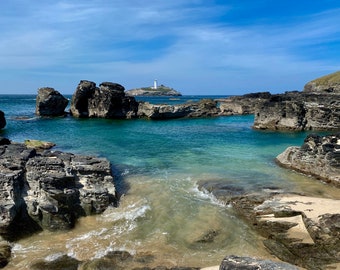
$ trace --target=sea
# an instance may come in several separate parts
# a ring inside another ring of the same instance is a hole
[[[188,119],[176,119],[160,121],[143,119],[124,120],[102,119],[77,119],[70,116],[53,118],[43,118],[35,116],[36,95],[0,95],[0,110],[4,111],[7,122],[6,128],[0,131],[0,135],[16,142],[32,139],[55,142],[55,149],[78,154],[101,156],[110,160],[115,179],[117,190],[121,196],[119,206],[115,208],[110,208],[102,214],[81,218],[73,230],[65,232],[52,232],[44,231],[12,243],[12,260],[5,269],[29,269],[33,263],[40,261],[51,261],[65,254],[82,261],[99,258],[111,251],[127,251],[133,254],[149,254],[153,260],[147,262],[150,267],[161,265],[169,267],[180,266],[206,267],[220,264],[223,258],[228,255],[249,256],[269,259],[273,258],[263,245],[261,238],[253,229],[237,216],[231,206],[219,201],[207,192],[200,191],[197,184],[202,181],[221,181],[250,192],[273,188],[286,192],[296,192],[307,195],[340,199],[338,191],[311,177],[277,166],[274,158],[289,146],[301,146],[308,132],[285,132],[259,131],[252,128],[254,115]],[[156,103],[175,104],[207,98],[223,98],[227,96],[183,96],[181,97],[145,97],[136,99]],[[212,241],[198,241],[212,231],[218,235]]]

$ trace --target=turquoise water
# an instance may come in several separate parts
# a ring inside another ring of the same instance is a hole
[[[26,139],[35,139],[51,141],[57,144],[56,149],[76,153],[96,155],[108,158],[112,164],[119,193],[124,194],[119,208],[96,217],[89,217],[81,220],[75,230],[66,234],[59,234],[52,236],[45,232],[17,244],[14,249],[16,256],[10,267],[26,267],[30,262],[29,258],[45,258],[54,254],[65,253],[80,259],[87,259],[97,257],[112,249],[124,249],[134,252],[149,252],[157,256],[155,263],[205,266],[218,264],[228,254],[263,256],[270,257],[262,246],[260,238],[246,225],[236,217],[231,209],[221,205],[211,197],[198,191],[196,185],[200,180],[221,180],[250,191],[260,190],[267,187],[276,187],[284,190],[322,196],[333,196],[330,188],[308,177],[278,167],[273,159],[287,147],[293,145],[301,145],[307,133],[285,133],[256,131],[252,129],[253,116],[236,116],[196,119],[183,119],[162,121],[140,120],[77,119],[71,117],[55,118],[38,118],[34,116],[35,96],[0,96],[0,110],[4,110],[8,124],[0,134],[12,140],[21,142]],[[220,233],[217,241],[205,245],[196,244],[195,240],[212,228]],[[53,237],[58,237],[58,245],[53,249],[45,250]],[[169,100],[169,102],[179,102],[194,99],[198,97],[182,97],[182,100]],[[89,238],[94,245],[87,250]],[[42,246],[41,251],[36,245]]]

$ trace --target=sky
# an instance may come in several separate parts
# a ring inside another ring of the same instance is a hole
[[[276,93],[293,90],[302,90],[307,82],[324,75],[340,70],[340,0],[171,0],[52,0],[0,0],[0,94],[36,94],[39,87],[52,87],[63,94],[73,94],[80,80],[94,81],[97,85],[105,81],[120,83],[127,90],[140,87],[152,86],[155,78],[161,84],[171,87],[186,95],[235,95],[253,92],[268,91]]]

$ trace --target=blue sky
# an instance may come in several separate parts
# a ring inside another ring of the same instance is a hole
[[[39,87],[51,86],[63,94],[72,94],[80,80],[90,80],[99,84],[104,81],[120,83],[127,89],[153,85],[154,79],[187,95],[196,94],[227,95],[263,91],[278,93],[290,90],[302,90],[305,83],[315,78],[340,70],[340,0],[224,0],[142,0],[52,0],[0,0],[0,94],[11,93],[36,94]]]

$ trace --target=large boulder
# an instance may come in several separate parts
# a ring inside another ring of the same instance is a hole
[[[340,188],[340,132],[339,134],[326,136],[310,135],[304,140],[304,144],[300,147],[289,147],[282,153],[275,158],[278,164],[284,167],[302,172],[308,175],[312,175],[326,182],[332,183],[332,184]]]
[[[119,119],[132,118],[136,117],[138,106],[138,104],[133,97],[126,97],[123,86],[117,83],[105,82],[101,83],[98,88],[94,82],[82,80],[78,85],[76,90],[72,98],[70,111],[73,116],[85,118],[91,117],[108,118],[115,118]]]
[[[45,87],[38,90],[38,94],[36,98],[36,114],[42,116],[61,116],[65,114],[65,108],[66,108],[68,104],[68,100],[57,91],[54,89],[49,87]]]
[[[304,87],[304,92],[311,93],[309,92],[317,93],[322,94],[320,93],[336,94],[340,94],[340,71],[337,71],[337,72],[318,78],[307,83]]]
[[[0,190],[2,190],[0,197],[0,235],[8,239],[13,239],[40,229],[56,230],[72,228],[77,218],[79,217],[103,212],[108,207],[116,203],[115,187],[111,170],[110,162],[106,159],[89,156],[82,156],[62,152],[46,150],[38,153],[34,148],[29,148],[22,144],[14,143],[0,146]]]
[[[4,128],[6,125],[6,121],[4,112],[0,110],[0,129]]]

